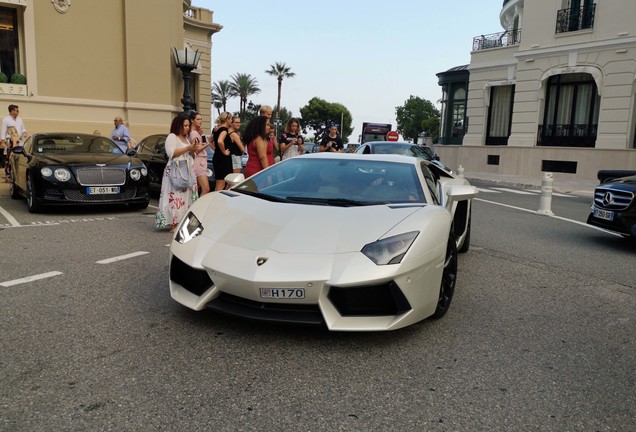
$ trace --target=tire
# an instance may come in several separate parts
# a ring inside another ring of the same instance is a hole
[[[434,319],[438,319],[445,315],[449,308],[453,298],[457,275],[457,251],[455,239],[451,233],[448,240],[442,277],[440,285],[440,289],[437,307],[432,317]]]
[[[470,246],[471,226],[471,219],[469,216],[468,223],[468,224],[464,241],[462,245],[458,250],[459,253],[465,253],[469,250]]]
[[[10,183],[10,195],[12,199],[17,199],[21,198],[21,196],[16,185],[15,184],[15,178],[12,176]]]
[[[41,205],[37,202],[33,188],[33,179],[31,175],[28,175],[27,180],[27,205],[29,213],[38,213],[41,209]]]

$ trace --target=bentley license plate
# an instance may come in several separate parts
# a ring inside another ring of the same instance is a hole
[[[610,211],[602,210],[595,208],[594,208],[593,212],[594,216],[600,219],[611,221],[613,221],[614,216],[614,212]]]
[[[119,187],[87,187],[87,191],[85,192],[89,195],[104,194],[118,194],[120,191]]]
[[[304,289],[300,288],[260,288],[260,298],[277,299],[305,299],[305,293]]]

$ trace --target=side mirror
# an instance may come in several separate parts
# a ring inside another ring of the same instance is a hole
[[[26,156],[23,146],[16,146],[15,148],[14,146],[12,150],[10,150],[14,153],[19,154]]]
[[[229,185],[233,187],[234,186],[244,181],[245,179],[244,175],[241,173],[232,173],[227,175],[224,179]]]
[[[478,194],[478,190],[475,186],[467,185],[452,185],[447,192],[446,196],[447,195],[450,201],[455,202],[463,201],[474,198]]]
[[[126,155],[130,156],[134,156],[137,155],[137,151],[135,150],[136,149],[130,148],[126,150]]]

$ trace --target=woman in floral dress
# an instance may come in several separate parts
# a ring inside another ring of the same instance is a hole
[[[160,196],[159,201],[159,210],[156,215],[155,226],[159,229],[169,229],[172,233],[180,221],[187,213],[190,206],[198,197],[196,179],[193,166],[193,154],[196,148],[196,144],[189,142],[188,137],[190,130],[190,120],[186,117],[180,114],[175,117],[171,124],[170,133],[166,139],[165,148],[169,160],[164,171]],[[191,184],[186,188],[181,190],[175,189],[170,180],[171,161],[178,158],[188,160],[187,166],[190,172]]]

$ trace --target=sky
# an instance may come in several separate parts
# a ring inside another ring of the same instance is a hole
[[[290,110],[293,116],[300,116],[300,109],[314,97],[344,105],[352,114],[354,131],[349,140],[356,142],[363,122],[391,123],[395,129],[395,110],[413,96],[429,100],[440,108],[441,89],[436,74],[456,66],[469,64],[473,37],[504,31],[499,20],[503,0],[395,0],[382,2],[375,0],[324,0],[317,2],[278,0],[271,2],[221,2],[213,0],[192,0],[192,6],[213,10],[213,21],[224,28],[212,36],[212,81],[229,80],[234,73],[247,73],[256,79],[261,92],[249,98],[255,104],[276,106],[277,80],[265,72],[276,62],[285,63],[296,76],[283,80],[280,106]],[[239,101],[237,97],[228,102],[228,111],[239,111]]]

